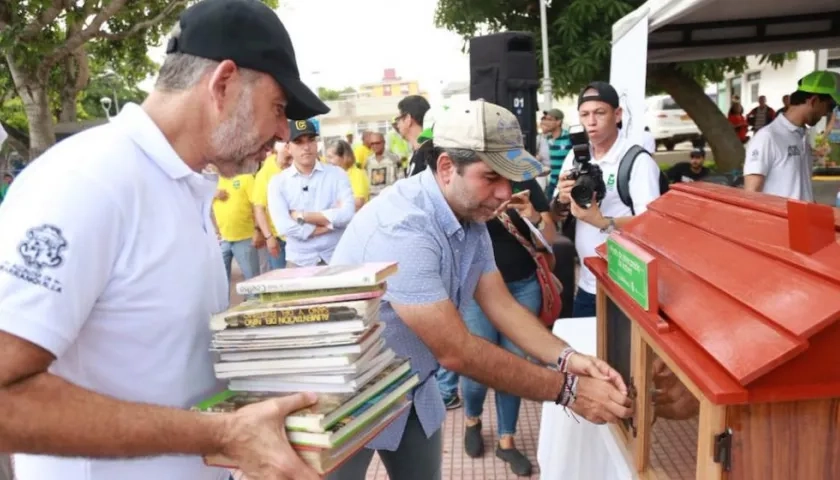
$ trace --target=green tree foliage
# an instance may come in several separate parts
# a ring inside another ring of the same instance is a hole
[[[612,33],[612,24],[643,4],[642,0],[554,0],[547,11],[550,70],[556,96],[577,95],[586,83],[596,79],[609,80]],[[648,93],[660,93],[664,90],[674,98],[698,124],[712,147],[719,165],[726,169],[736,168],[743,160],[743,147],[723,114],[712,101],[705,96],[703,86],[723,81],[728,72],[741,73],[747,68],[747,60],[743,57],[648,66]],[[478,35],[502,31],[524,31],[533,33],[538,45],[538,59],[542,64],[539,0],[438,0],[436,24],[457,33],[466,39]],[[790,55],[775,55],[762,58],[778,66]]]
[[[349,93],[353,93],[356,91],[351,87],[347,87],[341,90],[333,90],[328,88],[322,87],[318,87],[318,95],[321,100],[328,101],[332,101],[339,100],[342,94]]]
[[[148,46],[160,44],[181,13],[193,0],[6,0],[0,2],[0,52],[4,64],[0,71],[0,101],[19,97],[26,113],[30,137],[30,156],[36,156],[55,142],[53,123],[58,120],[74,120],[79,116],[98,114],[94,112],[77,110],[80,93],[87,88],[92,79],[109,72],[122,81],[122,88],[132,89],[156,68],[147,55]],[[270,7],[277,8],[279,0],[264,0]],[[14,95],[8,95],[10,83],[14,88]]]

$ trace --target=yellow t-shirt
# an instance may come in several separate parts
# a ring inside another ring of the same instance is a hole
[[[223,240],[234,242],[252,238],[255,230],[255,224],[253,214],[253,208],[254,176],[250,174],[242,174],[231,178],[219,177],[217,189],[227,191],[228,196],[227,200],[214,200],[213,209],[220,234]]]
[[[352,166],[347,171],[350,181],[353,194],[355,198],[362,198],[366,203],[370,198],[370,186],[368,177],[365,171],[358,167]]]
[[[364,168],[366,163],[367,159],[372,152],[373,151],[363,144],[360,144],[354,148],[354,156],[356,160],[356,165],[360,168]]]
[[[279,173],[283,170],[277,165],[276,154],[272,154],[266,158],[256,176],[254,186],[253,201],[254,205],[260,206],[267,209],[268,197],[268,184],[270,180],[275,174]],[[273,236],[278,238],[278,233],[274,226],[270,216],[266,210],[267,219]]]

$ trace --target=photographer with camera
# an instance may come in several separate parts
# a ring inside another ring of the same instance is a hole
[[[558,189],[555,195],[555,212],[560,218],[574,223],[574,240],[578,256],[581,260],[579,280],[573,308],[573,317],[595,316],[596,278],[583,263],[584,258],[596,255],[595,248],[605,242],[612,230],[619,229],[635,215],[644,212],[649,202],[657,198],[666,187],[659,168],[649,153],[631,141],[619,136],[622,118],[622,111],[616,90],[609,83],[596,81],[583,88],[578,100],[578,111],[581,125],[570,128],[573,149],[564,161]],[[568,218],[569,212],[575,218]]]

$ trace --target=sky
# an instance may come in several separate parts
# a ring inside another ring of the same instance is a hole
[[[450,81],[469,81],[469,57],[461,52],[464,43],[458,35],[434,26],[434,16],[437,0],[417,0],[405,1],[383,0],[280,0],[279,16],[288,30],[294,45],[302,80],[315,90],[320,86],[336,89],[381,81],[385,68],[395,68],[398,76],[406,80],[419,80],[421,89],[428,91],[433,96]],[[163,47],[151,48],[150,54],[155,61],[163,61]],[[151,78],[140,87],[150,88],[153,82]]]

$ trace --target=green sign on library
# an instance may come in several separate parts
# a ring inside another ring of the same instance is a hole
[[[607,264],[609,277],[643,308],[648,311],[650,307],[650,295],[648,263],[610,236],[607,240]]]

